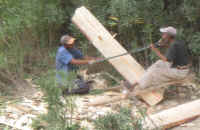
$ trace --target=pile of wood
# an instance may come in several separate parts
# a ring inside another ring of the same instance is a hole
[[[19,97],[19,98],[14,100],[10,99],[6,101],[4,101],[4,106],[0,111],[1,112],[0,119],[0,124],[3,124],[12,128],[12,129],[27,130],[32,130],[31,126],[32,124],[32,119],[38,118],[36,117],[41,114],[47,113],[47,104],[43,102],[42,97],[43,99],[43,93],[40,91],[32,91],[32,95],[31,96],[23,97]],[[38,87],[35,85],[31,84],[32,87]],[[3,96],[2,99],[5,99]]]

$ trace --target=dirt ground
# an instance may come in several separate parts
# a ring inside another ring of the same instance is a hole
[[[165,93],[165,97],[163,101],[157,105],[153,107],[150,107],[145,103],[139,100],[131,100],[120,101],[115,103],[111,103],[100,107],[88,107],[87,110],[84,110],[85,106],[85,101],[86,99],[89,103],[90,102],[94,101],[99,98],[100,99],[107,97],[108,98],[122,94],[119,92],[108,92],[97,94],[91,94],[83,96],[78,97],[76,101],[79,105],[79,110],[78,108],[76,112],[78,116],[82,118],[82,117],[86,116],[94,119],[100,115],[104,115],[108,112],[118,111],[116,110],[120,107],[118,106],[123,106],[131,108],[133,111],[136,110],[135,106],[137,106],[137,110],[139,108],[143,109],[143,108],[147,109],[148,113],[156,113],[169,108],[177,106],[184,103],[199,99],[200,95],[200,87],[197,85],[196,89],[190,86],[185,87],[177,86],[172,86],[167,89]],[[10,121],[12,125],[19,123],[16,127],[29,128],[31,127],[27,126],[31,124],[30,118],[35,117],[35,114],[42,113],[46,111],[43,107],[45,106],[42,102],[42,92],[38,89],[36,88],[39,87],[32,84],[32,88],[28,88],[24,90],[22,90],[23,94],[24,95],[21,95],[23,98],[20,103],[15,104],[8,107],[8,109],[4,111],[4,116],[0,115],[0,118],[4,119],[9,118],[4,121],[8,122]],[[182,125],[171,129],[172,130],[200,130],[200,119],[198,119],[191,122]],[[93,89],[100,89],[107,88],[109,83],[103,78],[105,77],[100,77],[100,79],[97,75],[98,78],[93,78],[95,82],[93,85]],[[28,125],[26,126],[21,126],[26,122],[17,122],[17,120],[23,120],[22,118],[23,118],[27,120],[26,124]],[[83,126],[87,126],[90,125],[86,122],[84,121],[82,122]],[[91,130],[93,130],[92,126],[91,125]],[[19,107],[20,105],[24,107]],[[0,124],[2,124],[1,121]]]

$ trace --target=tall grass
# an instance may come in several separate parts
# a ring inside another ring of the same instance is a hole
[[[33,122],[32,127],[35,129],[44,128],[42,129],[49,130],[76,130],[80,129],[80,126],[73,121],[74,109],[76,107],[74,103],[75,96],[69,96],[63,97],[63,90],[65,90],[67,88],[73,88],[74,86],[73,81],[75,77],[76,74],[72,72],[72,73],[67,76],[66,81],[66,86],[64,86],[62,87],[57,85],[55,78],[55,71],[51,70],[46,74],[36,81],[37,84],[40,85],[41,89],[44,91],[45,95],[44,100],[48,105],[48,113],[43,115],[39,115],[41,116]]]

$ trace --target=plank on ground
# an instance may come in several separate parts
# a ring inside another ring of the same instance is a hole
[[[76,10],[74,15],[72,19],[72,21],[93,44],[106,58],[128,52],[112,37],[112,36],[96,18],[91,14],[89,10],[88,11],[85,7],[81,7]],[[139,80],[144,73],[145,71],[141,65],[130,55],[126,55],[117,58],[111,59],[109,61],[120,74],[128,81],[132,84],[133,84],[138,80]],[[147,94],[141,95],[140,95],[144,101],[151,105],[154,105],[161,101],[163,97],[163,93],[157,92],[151,93],[153,92],[148,92]]]
[[[162,111],[163,112],[158,113],[148,116],[149,118],[146,118],[146,119],[145,123],[147,128],[154,129],[156,124],[157,127],[161,127],[167,129],[167,128],[171,128],[178,125],[182,124],[190,120],[199,116],[200,116],[200,109],[199,111],[200,105],[200,100],[196,100],[185,104],[180,105],[176,107]],[[154,122],[152,125],[152,121]],[[149,120],[150,117],[151,121]]]
[[[124,100],[128,98],[124,97],[126,96],[122,94],[118,96],[111,97],[107,98],[109,97],[103,98],[102,98],[98,101],[96,101],[92,103],[87,104],[87,106],[98,106],[105,105],[105,100],[108,102],[114,102]]]

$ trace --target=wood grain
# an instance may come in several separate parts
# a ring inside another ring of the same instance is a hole
[[[185,104],[180,105],[176,107],[171,108],[149,116],[149,118],[146,118],[146,127],[153,129],[155,128],[155,125],[152,124],[152,120],[157,127],[161,127],[167,129],[167,128],[171,128],[173,127],[184,123],[199,116],[200,116],[200,100],[196,100]],[[150,117],[151,121],[149,119]]]

